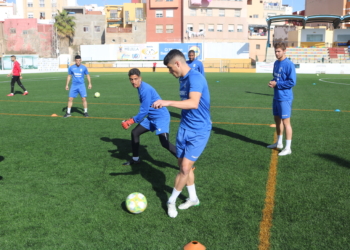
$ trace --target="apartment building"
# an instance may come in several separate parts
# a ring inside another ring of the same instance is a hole
[[[147,0],[147,20],[146,24],[147,30],[147,39],[146,37],[147,42],[182,42],[183,26],[182,15],[182,11],[183,5],[187,3],[187,0]]]
[[[0,21],[4,21],[6,19],[11,18],[15,18],[15,4],[13,3],[7,3],[6,0],[0,0]]]

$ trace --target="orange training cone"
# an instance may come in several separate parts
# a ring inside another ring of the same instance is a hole
[[[206,248],[206,247],[197,241],[191,241],[191,242],[184,246],[184,250],[205,250]]]
[[[55,114],[50,115],[53,117],[57,117],[59,115]]]
[[[276,124],[271,124],[270,127],[276,127]]]

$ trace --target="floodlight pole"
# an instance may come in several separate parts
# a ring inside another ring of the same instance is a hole
[[[270,33],[271,21],[268,17],[267,20],[266,19],[268,26],[268,35],[266,48],[265,55],[265,63],[267,60],[267,54],[270,42]]]

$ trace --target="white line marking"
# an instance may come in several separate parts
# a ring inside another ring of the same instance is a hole
[[[349,78],[335,78],[337,79],[333,78],[322,78],[324,79],[319,79],[319,81],[329,83],[335,84],[346,85],[350,85],[350,84],[346,83],[341,83],[337,82],[327,81],[325,80],[349,80]]]

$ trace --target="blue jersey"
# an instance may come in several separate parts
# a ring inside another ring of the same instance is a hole
[[[287,58],[286,58],[282,61],[277,60],[274,64],[273,77],[273,81],[276,81],[276,85],[274,89],[274,99],[280,101],[288,101],[293,100],[293,93],[292,89],[296,84],[296,78],[295,65]]]
[[[199,131],[199,132],[212,130],[211,129],[210,104],[210,95],[208,85],[206,80],[203,75],[196,71],[192,69],[183,77],[180,77],[180,96],[181,100],[185,100],[189,99],[190,92],[200,92],[201,96],[199,104],[197,109],[182,110],[182,116],[180,126],[185,129],[192,131]]]
[[[70,66],[68,70],[68,74],[71,75],[72,75],[72,84],[76,85],[77,84],[84,84],[84,79],[85,75],[88,75],[89,73],[87,69],[84,65],[80,65],[79,67],[75,64],[71,66]]]
[[[169,112],[166,107],[164,107],[160,109],[155,109],[150,106],[156,101],[161,99],[161,98],[154,88],[148,84],[142,81],[140,87],[137,88],[141,105],[140,106],[139,113],[135,116],[133,118],[136,123],[140,123],[144,117],[148,115],[148,119],[152,119],[165,118],[170,116]]]
[[[205,76],[204,68],[202,62],[195,59],[196,60],[190,61],[191,60],[186,61],[188,65],[190,68],[195,70],[199,72]]]

